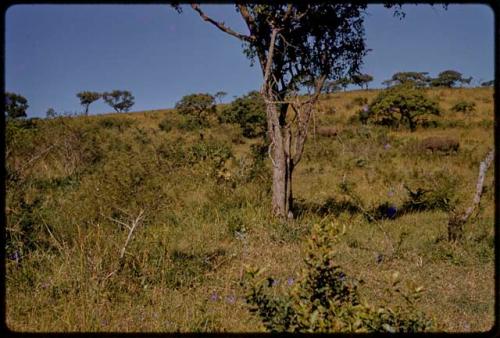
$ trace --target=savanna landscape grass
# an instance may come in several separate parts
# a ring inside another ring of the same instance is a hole
[[[373,304],[405,304],[403,299],[390,297],[385,293],[396,271],[406,288],[425,287],[417,307],[434,320],[434,331],[461,332],[488,331],[494,323],[494,199],[493,169],[488,172],[479,214],[466,225],[462,243],[448,243],[446,228],[450,211],[470,205],[475,189],[479,165],[493,145],[493,92],[492,88],[427,89],[427,95],[439,102],[442,113],[433,123],[414,131],[358,123],[355,118],[365,97],[370,102],[380,90],[351,91],[324,95],[318,104],[303,158],[293,174],[297,219],[286,222],[271,218],[270,165],[266,150],[259,152],[261,140],[242,137],[240,127],[211,120],[210,127],[200,130],[179,129],[181,118],[173,109],[97,116],[64,117],[33,121],[31,126],[6,125],[6,162],[8,173],[6,184],[6,324],[13,331],[152,331],[217,331],[256,332],[265,330],[259,318],[248,311],[244,273],[247,266],[263,267],[277,279],[272,291],[279,295],[293,284],[304,264],[305,245],[314,224],[336,222],[344,229],[336,247],[336,262],[351,277],[361,281],[360,293]],[[418,146],[423,139],[435,136],[455,138],[461,143],[457,153],[428,152]],[[410,192],[425,189],[432,198],[421,210],[411,209]],[[365,213],[385,205],[397,210],[394,216],[371,221]],[[475,111],[451,111],[451,107],[464,100],[475,103]],[[335,137],[313,133],[316,128],[336,128]],[[167,117],[170,128],[158,126]]]

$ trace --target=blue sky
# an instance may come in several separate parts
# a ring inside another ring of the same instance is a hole
[[[135,97],[134,111],[173,107],[183,95],[198,92],[214,93],[221,90],[227,92],[226,101],[260,87],[261,75],[257,65],[253,67],[243,54],[240,42],[201,20],[189,7],[180,15],[167,5],[19,5],[8,8],[5,19],[5,87],[7,91],[20,93],[29,101],[28,117],[43,117],[50,106],[60,113],[82,111],[76,93],[83,90],[104,91],[116,89],[130,90]],[[450,5],[446,11],[441,6],[417,5],[405,5],[406,19],[393,18],[391,11],[379,5],[370,5],[365,23],[367,47],[373,50],[366,57],[363,71],[374,76],[375,80],[370,86],[375,87],[398,71],[428,71],[433,77],[443,70],[454,69],[474,78],[473,83],[494,79],[494,14],[489,7],[482,5]],[[203,5],[207,13],[239,31],[246,32],[246,28],[232,5]],[[91,114],[110,112],[110,107],[100,101],[90,105]]]

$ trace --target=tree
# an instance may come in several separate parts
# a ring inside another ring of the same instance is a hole
[[[368,83],[372,81],[373,81],[373,76],[372,76],[368,74],[354,74],[351,79],[353,84],[355,84],[363,88],[364,85],[366,90],[367,88],[368,90]]]
[[[52,108],[49,108],[46,113],[46,118],[55,118],[57,115],[56,111]]]
[[[134,105],[134,96],[128,91],[114,90],[111,92],[106,92],[102,94],[104,101],[109,105],[117,112],[128,112],[130,108]]]
[[[198,13],[201,18],[223,32],[236,38],[243,42],[245,55],[253,62],[257,60],[260,66],[263,79],[260,91],[266,104],[267,131],[270,142],[269,151],[272,163],[272,210],[275,215],[281,217],[293,217],[292,177],[294,169],[301,160],[313,107],[324,87],[325,81],[346,78],[358,73],[366,52],[364,36],[364,13],[367,3],[349,4],[310,3],[303,2],[295,4],[236,4],[236,9],[246,24],[249,33],[245,34],[238,32],[207,15],[198,4],[191,4],[191,8]],[[307,81],[311,81],[316,85],[307,97],[297,95]],[[174,7],[181,13],[181,6]]]
[[[469,83],[473,78],[463,78],[461,73],[457,71],[453,70],[447,70],[438,74],[437,78],[431,80],[431,86],[436,87],[446,87],[450,88],[454,87],[458,84]]]
[[[84,115],[88,115],[89,108],[90,104],[96,101],[101,98],[102,94],[97,92],[88,91],[85,91],[77,93],[77,97],[80,99],[80,103],[85,109]]]
[[[5,94],[5,112],[8,118],[15,119],[19,118],[23,118],[27,116],[26,111],[29,106],[26,98],[21,95],[13,93],[7,92]]]
[[[392,85],[397,85],[401,84],[410,83],[418,87],[426,87],[430,83],[431,79],[428,75],[428,72],[398,72],[393,74],[392,78],[383,82],[383,84]]]
[[[223,91],[220,91],[214,94],[214,98],[219,100],[219,103],[222,103],[222,98],[226,96],[227,94],[227,93]]]
[[[481,83],[481,86],[485,87],[494,86],[494,80],[489,80],[491,81],[486,81]]]
[[[237,99],[223,109],[219,117],[219,121],[227,123],[235,123],[239,124],[245,137],[256,137],[263,136],[266,131],[266,104],[261,94],[257,91],[252,91],[247,94]]]
[[[192,94],[182,97],[180,101],[176,103],[175,107],[180,115],[184,115],[193,120],[200,127],[205,125],[208,116],[216,112],[215,100],[213,96],[209,94],[205,93],[198,93],[196,94]]]
[[[409,83],[395,86],[385,90],[380,93],[369,106],[368,110],[367,119],[377,124],[393,126],[397,126],[401,124],[405,124],[409,127],[411,131],[415,131],[417,125],[425,120],[428,115],[440,115],[440,110],[437,103],[427,98],[424,91]]]

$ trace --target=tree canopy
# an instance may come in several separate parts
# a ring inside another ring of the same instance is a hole
[[[469,84],[472,79],[472,77],[467,78],[463,78],[463,76],[460,72],[453,70],[447,70],[438,74],[438,77],[431,80],[431,86],[438,87],[446,87],[451,88],[456,86],[460,84]]]
[[[84,91],[77,93],[77,97],[80,99],[80,103],[85,109],[85,115],[88,115],[88,112],[90,104],[100,99],[102,95],[101,93],[90,91]]]
[[[104,101],[109,105],[117,112],[128,112],[130,108],[134,105],[134,96],[128,91],[114,90],[111,92],[106,92],[102,94]]]
[[[27,99],[23,96],[15,93],[5,92],[5,113],[8,118],[16,119],[17,118],[23,118],[27,116],[26,111],[29,106]]]

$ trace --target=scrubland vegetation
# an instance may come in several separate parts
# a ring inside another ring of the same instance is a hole
[[[494,220],[493,169],[488,172],[479,212],[466,224],[462,241],[448,242],[447,225],[451,212],[468,207],[474,195],[479,165],[493,145],[493,88],[456,89],[434,88],[423,90],[439,106],[440,114],[431,114],[411,130],[402,125],[382,125],[360,120],[363,105],[380,102],[378,89],[322,95],[317,103],[302,161],[294,171],[295,219],[286,221],[271,216],[271,165],[261,128],[251,127],[258,117],[245,118],[244,112],[253,106],[242,98],[232,116],[225,105],[220,105],[200,123],[175,109],[96,116],[63,117],[41,120],[9,120],[6,126],[6,254],[6,319],[9,329],[17,331],[263,331],[327,325],[343,330],[371,330],[422,330],[455,332],[486,331],[492,327],[494,318]],[[328,304],[317,305],[330,289],[314,289],[314,282],[327,275],[339,281],[332,288],[346,296],[335,300],[336,310],[346,301],[350,312],[331,318],[320,313]],[[429,137],[457,140],[459,149],[422,146]]]

